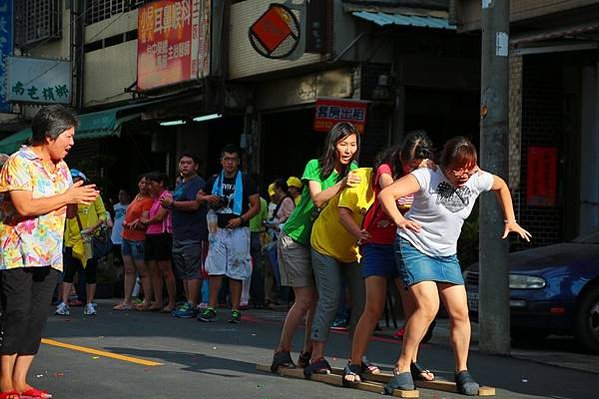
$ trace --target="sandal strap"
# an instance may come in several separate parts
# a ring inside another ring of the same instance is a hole
[[[286,351],[282,351],[275,353],[271,367],[271,372],[276,373],[279,367],[291,368],[295,368],[297,366],[293,362],[290,352]]]

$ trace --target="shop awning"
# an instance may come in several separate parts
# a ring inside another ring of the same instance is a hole
[[[356,17],[372,22],[380,26],[392,25],[407,26],[423,28],[443,29],[450,30],[455,30],[456,26],[449,23],[448,19],[432,16],[422,16],[397,13],[389,14],[391,13],[363,11],[358,11],[351,14]]]
[[[120,134],[120,128],[123,123],[139,117],[142,113],[138,112],[124,116],[117,116],[117,112],[132,106],[125,106],[119,108],[79,115],[80,126],[76,131],[76,140],[97,138],[111,136]],[[26,128],[0,141],[0,152],[10,154],[16,151],[32,135],[31,128]]]

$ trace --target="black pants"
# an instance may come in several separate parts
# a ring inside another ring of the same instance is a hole
[[[42,331],[45,325],[48,314],[48,309],[57,280],[59,271],[49,267],[28,267],[0,271],[0,304],[2,313],[0,320],[1,339],[0,344],[0,355],[34,355],[38,352],[42,335]]]
[[[85,273],[85,283],[90,284],[96,284],[98,261],[95,257],[88,260],[84,269],[81,261],[73,256],[71,247],[65,247],[64,254],[64,268],[63,281],[69,283],[73,283],[75,274],[79,271],[80,274]]]
[[[253,269],[251,278],[250,293],[250,297],[254,305],[263,305],[265,297],[264,290],[264,279],[262,246],[260,240],[260,233],[252,232],[251,235],[250,248],[251,256],[253,260]]]

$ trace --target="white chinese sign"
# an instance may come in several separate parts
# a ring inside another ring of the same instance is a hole
[[[51,104],[59,103],[62,104],[71,104],[71,63],[67,61],[21,57],[7,57],[7,101],[20,102]]]

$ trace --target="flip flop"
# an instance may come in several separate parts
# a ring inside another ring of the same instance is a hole
[[[38,398],[48,399],[52,398],[52,395],[47,392],[49,391],[44,390],[40,390],[33,387],[21,393],[20,396],[21,399]]]
[[[350,364],[348,363],[345,367],[343,371],[342,378],[342,384],[344,387],[353,388],[359,385],[362,381],[361,373],[363,372],[363,367],[355,364]],[[355,380],[351,381],[345,378],[348,376],[353,376]]]
[[[429,370],[424,368],[416,362],[412,362],[410,365],[410,371],[414,380],[427,381],[434,381],[434,374]],[[429,379],[424,376],[425,374],[429,374],[433,376],[433,378]]]
[[[279,367],[287,368],[292,369],[297,367],[293,362],[289,351],[281,351],[274,354],[272,363],[270,368],[271,372],[276,373]]]
[[[12,391],[0,392],[0,399],[17,399],[21,398],[21,395],[15,390],[10,390]]]
[[[113,310],[131,310],[133,309],[133,305],[129,304],[122,303],[115,305],[113,308]]]

